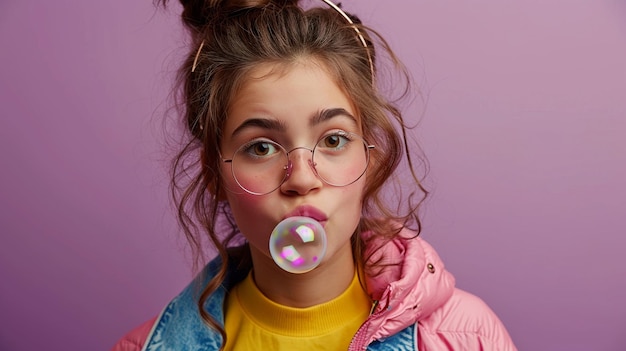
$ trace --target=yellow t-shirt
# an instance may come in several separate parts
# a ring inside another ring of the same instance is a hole
[[[225,351],[270,350],[274,351],[315,350],[347,350],[353,336],[368,316],[371,305],[370,299],[362,288],[356,275],[349,287],[338,297],[328,302],[308,308],[293,308],[276,304],[263,295],[253,281],[251,273],[229,293],[226,304],[225,328],[227,339]]]

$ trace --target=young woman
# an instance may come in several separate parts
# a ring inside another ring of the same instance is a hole
[[[454,287],[454,279],[431,246],[418,237],[420,225],[412,193],[404,199],[408,211],[397,214],[398,205],[384,202],[383,191],[392,191],[396,169],[404,156],[411,165],[401,112],[377,89],[377,58],[384,54],[400,67],[382,38],[328,0],[319,0],[316,7],[305,9],[295,0],[184,0],[182,18],[192,37],[192,46],[180,72],[184,120],[188,140],[175,160],[172,177],[173,193],[178,205],[180,222],[193,248],[200,253],[207,240],[219,252],[191,284],[156,317],[125,336],[113,350],[516,350],[499,318],[478,298]],[[284,232],[300,234],[300,242],[286,245],[277,226],[295,219],[305,221]],[[426,194],[411,168],[416,194]],[[309,241],[324,245],[306,246]]]

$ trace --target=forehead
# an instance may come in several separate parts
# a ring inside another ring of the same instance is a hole
[[[296,75],[301,75],[322,74],[331,80],[338,86],[336,79],[339,77],[335,77],[329,72],[331,72],[326,63],[319,59],[312,57],[307,57],[303,56],[289,61],[271,62],[263,62],[252,66],[244,76],[244,80],[243,85],[266,78],[270,78],[279,79],[291,74]]]
[[[340,94],[347,96],[346,89],[340,82],[340,78],[333,74],[326,64],[320,60],[310,57],[304,58],[305,57],[283,62],[269,62],[256,64],[252,67],[243,75],[238,87],[231,97],[231,102],[230,106],[238,99],[254,90],[262,90],[267,91],[270,87],[278,85],[310,89],[318,87],[322,87],[327,90],[340,91]],[[287,93],[292,91],[284,91]]]
[[[255,66],[246,74],[230,102],[224,127],[224,134],[226,138],[244,121],[251,118],[266,118],[280,121],[286,124],[302,125],[306,121],[323,110],[329,109],[340,108],[345,110],[354,117],[360,129],[360,122],[353,102],[338,83],[336,77],[332,75],[320,61],[311,59],[304,59],[289,63],[264,63]]]

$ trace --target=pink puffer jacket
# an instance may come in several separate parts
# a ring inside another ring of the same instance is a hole
[[[382,274],[367,279],[368,292],[379,303],[375,311],[365,323],[369,323],[371,332],[353,350],[361,350],[372,341],[393,335],[412,323],[417,323],[419,351],[459,350],[512,351],[516,349],[506,329],[490,308],[478,297],[454,287],[454,277],[444,269],[444,265],[437,253],[427,242],[420,238],[414,238],[414,233],[405,230],[398,236],[407,240],[397,239],[388,243],[380,248],[375,241],[369,243],[365,255],[372,254],[374,260],[382,259],[381,263],[392,263]],[[368,240],[368,233],[362,233],[363,237]],[[358,332],[354,339],[359,338]]]
[[[366,254],[373,253],[374,259],[383,258],[385,263],[402,262],[391,266],[375,277],[367,277],[368,292],[379,303],[372,314],[362,326],[352,340],[350,350],[365,350],[370,343],[376,340],[383,340],[399,332],[412,325],[417,324],[416,346],[421,351],[460,350],[493,351],[514,351],[516,348],[505,328],[489,307],[479,298],[454,287],[454,277],[444,269],[443,263],[432,247],[421,238],[414,238],[409,240],[397,239],[379,248],[376,242],[370,242]],[[131,332],[116,344],[112,351],[141,351],[159,318],[154,318]],[[401,233],[401,237],[412,238],[413,233],[406,230]],[[369,234],[363,233],[366,240]]]

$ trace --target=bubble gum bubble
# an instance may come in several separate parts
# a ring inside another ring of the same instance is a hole
[[[287,218],[279,223],[274,229],[271,234],[269,242],[269,246],[271,255],[276,264],[285,271],[298,274],[305,273],[312,270],[320,264],[325,254],[327,241],[325,230],[321,224],[312,218],[295,216]]]

